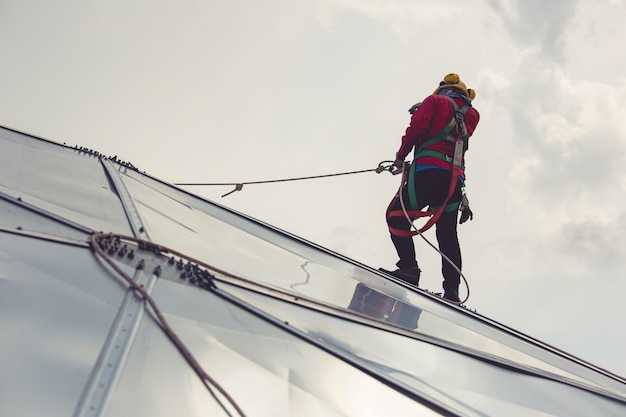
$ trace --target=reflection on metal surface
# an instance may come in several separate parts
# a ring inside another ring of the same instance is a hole
[[[306,277],[304,281],[302,282],[298,282],[290,285],[290,288],[295,291],[297,291],[295,287],[304,285],[308,284],[311,276],[309,272],[306,269],[306,267],[309,263],[309,261],[305,261],[301,266],[301,268],[304,272]]]
[[[369,287],[361,283],[357,283],[353,297],[348,305],[348,309],[361,313],[374,318],[378,318],[384,321],[389,322],[408,329],[417,329],[419,320],[422,310]]]

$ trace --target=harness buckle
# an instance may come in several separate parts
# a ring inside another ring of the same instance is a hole
[[[390,173],[393,175],[397,175],[409,170],[410,168],[410,163],[406,162],[404,162],[403,168],[397,167],[393,165],[389,168]]]

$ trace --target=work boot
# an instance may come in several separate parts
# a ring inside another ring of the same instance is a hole
[[[458,292],[454,291],[445,291],[443,297],[444,298],[453,302],[460,302],[460,299],[458,295]]]
[[[394,271],[390,271],[390,274],[409,284],[413,285],[417,287],[419,283],[420,276],[421,270],[416,266],[401,268]]]

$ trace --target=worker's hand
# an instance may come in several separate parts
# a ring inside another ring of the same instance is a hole
[[[390,172],[394,175],[396,175],[402,173],[404,168],[404,163],[405,165],[404,159],[396,158],[396,160],[395,160],[390,168]]]
[[[468,220],[473,220],[473,213],[469,206],[467,206],[462,209],[461,214],[459,221],[459,224],[462,224]]]
[[[404,164],[404,158],[400,158],[398,157],[394,160],[393,165],[393,166],[397,168],[402,169],[402,168]]]

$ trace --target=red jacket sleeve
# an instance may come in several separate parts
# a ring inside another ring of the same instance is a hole
[[[410,123],[406,130],[404,135],[401,140],[401,145],[396,154],[396,158],[404,159],[415,146],[419,144],[419,139],[425,135],[429,129],[431,122],[435,113],[435,105],[432,96],[428,96],[411,117]]]

